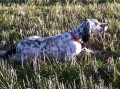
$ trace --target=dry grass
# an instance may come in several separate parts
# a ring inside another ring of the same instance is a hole
[[[79,2],[76,4],[77,0],[73,0],[75,1],[70,3],[68,2],[63,4],[59,2],[53,5],[51,0],[37,0],[34,2],[31,0],[26,4],[13,4],[10,6],[0,5],[0,41],[1,49],[10,49],[10,46],[16,45],[21,39],[32,35],[47,36],[59,34],[67,29],[69,30],[74,28],[86,18],[95,18],[103,22],[107,22],[109,25],[108,33],[97,35],[89,41],[89,44],[84,45],[94,50],[99,50],[101,53],[90,56],[86,56],[84,59],[79,58],[75,64],[68,63],[52,62],[46,62],[40,65],[39,63],[34,62],[32,66],[17,64],[13,65],[8,61],[4,59],[0,59],[0,89],[22,89],[26,88],[35,89],[58,89],[56,88],[63,89],[103,89],[110,89],[117,88],[119,89],[120,85],[120,29],[120,6],[119,2],[103,3],[99,4],[95,4],[95,2],[92,4],[92,0],[90,0],[91,2],[87,2],[83,3]],[[99,0],[99,2],[101,1],[103,0]]]

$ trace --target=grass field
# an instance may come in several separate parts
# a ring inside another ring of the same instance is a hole
[[[84,20],[88,18],[95,18],[102,22],[107,22],[109,27],[108,31],[106,33],[97,35],[93,38],[93,36],[88,43],[84,44],[87,47],[94,50],[99,50],[100,52],[99,54],[95,54],[90,56],[86,56],[83,58],[79,58],[75,64],[72,64],[68,62],[63,63],[57,62],[47,61],[41,64],[35,62],[32,66],[19,64],[12,64],[6,59],[0,59],[0,89],[57,89],[120,89],[120,1],[118,0],[1,0],[0,3],[0,49],[4,49],[8,50],[17,45],[20,40],[26,37],[37,35],[44,37],[59,34],[67,30],[70,30],[74,28],[78,25]]]

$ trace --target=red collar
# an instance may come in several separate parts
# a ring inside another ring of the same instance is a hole
[[[76,41],[79,43],[83,42],[82,41],[82,40],[77,38],[71,31],[70,33],[71,35],[74,39]]]

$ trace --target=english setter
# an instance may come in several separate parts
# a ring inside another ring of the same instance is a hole
[[[29,59],[31,60],[35,58],[36,57],[40,58],[41,61],[45,54],[49,59],[53,60],[56,59],[60,61],[70,61],[76,56],[80,54],[80,52],[85,51],[89,51],[89,49],[84,48],[82,49],[81,41],[82,42],[86,42],[88,41],[91,34],[95,33],[99,33],[107,30],[108,27],[106,23],[101,23],[97,21],[99,20],[93,19],[85,19],[80,25],[69,32],[65,32],[62,34],[54,36],[48,37],[42,37],[34,36],[24,39],[18,44],[16,48],[16,52],[17,60],[21,61],[21,60],[25,61]]]

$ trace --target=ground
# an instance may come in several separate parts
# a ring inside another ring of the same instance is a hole
[[[41,64],[34,62],[33,65],[15,64],[10,63],[8,59],[0,59],[0,89],[16,89],[20,88],[24,89],[28,88],[43,89],[58,89],[56,88],[65,89],[82,89],[105,88],[103,89],[109,88],[113,89],[116,88],[120,88],[120,8],[120,2],[117,0],[96,0],[96,2],[93,0],[70,0],[66,2],[66,0],[25,0],[27,1],[21,0],[1,0],[0,3],[4,3],[0,5],[0,49],[4,49],[8,50],[15,46],[23,38],[31,36],[36,35],[44,37],[59,34],[68,30],[68,31],[74,28],[84,20],[89,18],[93,18],[97,19],[102,22],[107,22],[109,27],[107,32],[103,34],[98,34],[93,36],[88,43],[86,43],[83,45],[93,50],[98,51],[98,54],[87,55],[84,57],[79,57],[76,63],[72,64],[69,62],[62,63],[60,62],[47,61]]]

